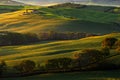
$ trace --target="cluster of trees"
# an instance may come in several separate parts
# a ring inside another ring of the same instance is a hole
[[[95,34],[81,33],[67,32],[56,32],[52,31],[46,32],[42,32],[38,34],[32,33],[28,33],[24,34],[12,32],[11,32],[4,31],[0,32],[0,46],[10,45],[14,45],[27,44],[31,43],[38,42],[45,40],[67,40],[74,39],[78,39],[91,36],[97,36]]]
[[[105,48],[112,49],[116,49],[116,51],[120,53],[120,40],[117,40],[119,39],[112,37],[108,37],[110,38],[105,38],[102,42],[102,47]]]
[[[86,7],[86,5],[76,4],[71,2],[71,3],[57,4],[59,5],[50,6],[47,8],[59,8],[63,7],[66,8],[64,7],[69,8],[82,8]]]
[[[90,49],[86,49],[81,52],[75,53],[74,52],[73,58],[63,57],[64,58],[59,58],[51,59],[47,61],[46,62],[44,66],[36,66],[36,63],[34,61],[28,60],[24,60],[22,61],[18,64],[14,66],[15,69],[21,73],[31,73],[35,71],[35,69],[39,69],[41,71],[45,71],[47,72],[52,71],[50,72],[59,71],[69,71],[77,69],[81,70],[85,70],[89,69],[86,67],[90,66],[88,67],[90,68],[94,67],[90,65],[92,64],[96,64],[98,63],[107,56],[108,56],[108,52],[107,55],[103,53],[105,52],[102,50]],[[38,67],[40,68],[37,68]]]
[[[31,43],[39,41],[38,37],[34,34],[23,34],[11,32],[0,32],[0,46],[10,45],[14,45],[25,44]]]
[[[82,70],[92,69],[93,68],[92,64],[97,64],[101,62],[105,57],[109,56],[110,52],[109,54],[109,51],[105,51],[106,49],[99,50],[93,49],[85,49],[80,52],[74,53],[73,58],[63,57],[64,58],[59,58],[51,59],[46,61],[44,66],[38,65],[40,66],[36,66],[39,64],[37,64],[33,61],[29,60],[24,60],[22,61],[18,64],[14,66],[15,69],[21,73],[31,73],[35,71],[37,69],[41,72],[47,72],[62,71],[69,71],[73,70],[73,71],[77,69]],[[89,65],[89,69],[88,67]]]
[[[65,40],[78,39],[92,36],[98,36],[95,34],[86,33],[74,32],[60,32],[50,31],[48,32],[42,32],[38,34],[39,39],[44,40]]]
[[[88,70],[103,69],[109,69],[114,68],[112,69],[120,68],[120,66],[114,64],[109,62],[109,63],[104,60],[110,56],[110,50],[113,49],[117,49],[120,54],[120,40],[119,40],[115,38],[109,37],[111,38],[105,38],[102,42],[102,48],[100,50],[94,49],[85,49],[79,52],[75,52],[73,55],[73,58],[69,58],[67,57],[51,59],[46,61],[44,66],[39,64],[37,64],[33,61],[29,60],[24,60],[20,62],[16,65],[14,67],[16,70],[23,74],[24,73],[32,73],[36,71],[36,70],[42,72],[50,72],[59,71],[57,72],[61,71],[63,72],[64,71],[84,70]],[[0,73],[2,74],[6,67],[6,64],[3,60],[0,64]]]
[[[7,68],[7,66],[5,62],[4,61],[0,61],[0,75],[4,74],[3,73],[3,71],[4,73]]]

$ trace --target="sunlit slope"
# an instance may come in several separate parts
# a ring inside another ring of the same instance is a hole
[[[115,32],[119,32],[120,30],[119,21],[119,17],[120,15],[116,14],[107,13],[96,11],[77,9],[65,9],[67,8],[60,9],[56,9],[40,8],[39,12],[36,14],[33,13],[35,12],[26,15],[25,13],[24,15],[25,10],[22,10],[14,12],[0,14],[0,30],[4,30],[20,32],[32,32],[49,31],[64,31],[77,32],[81,32],[98,33],[102,33],[102,34],[106,33]],[[117,22],[118,24],[115,23]]]
[[[22,60],[27,59],[33,60],[37,62],[41,61],[41,62],[51,58],[64,57],[72,57],[73,53],[77,51],[81,51],[82,49],[91,48],[100,49],[101,47],[101,42],[104,38],[109,37],[115,37],[119,39],[120,39],[120,33],[115,33],[117,34],[111,34],[103,36],[91,37],[78,40],[61,41],[49,42],[43,42],[35,44],[27,45],[15,46],[11,46],[1,47],[0,50],[0,54],[1,58],[0,59],[4,60],[8,62],[11,66],[14,62]],[[119,55],[112,57],[112,60],[111,58],[109,59],[117,63],[118,64],[120,60],[120,55]],[[113,55],[117,53],[115,53],[110,54]]]
[[[13,12],[19,10],[24,9],[25,6],[18,6],[20,5],[16,6],[14,6],[10,5],[12,6],[8,5],[0,5],[0,14],[3,13]]]

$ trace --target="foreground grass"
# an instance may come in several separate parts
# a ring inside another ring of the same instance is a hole
[[[119,77],[120,71],[119,70],[117,71],[97,71],[85,72],[81,72],[67,73],[63,73],[49,74],[44,74],[33,76],[27,77],[23,77],[19,78],[21,77],[15,78],[5,78],[0,80],[120,80],[120,75]]]

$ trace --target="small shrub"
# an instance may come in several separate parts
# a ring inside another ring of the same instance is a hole
[[[26,73],[33,72],[33,70],[34,70],[36,65],[34,61],[28,60],[24,60],[22,61],[18,64],[19,65],[14,66],[14,68],[22,73]]]
[[[117,42],[116,40],[115,47],[118,48],[120,47],[120,40],[118,40]]]
[[[0,75],[2,75],[2,74],[6,69],[7,65],[6,65],[5,61],[0,61]]]
[[[56,59],[52,59],[47,61],[46,66],[46,67],[49,71],[51,69],[55,70],[59,70],[63,69],[63,70],[67,69],[71,67],[72,59],[70,58],[58,58]]]
[[[117,51],[115,52],[120,53],[120,47],[115,50]]]
[[[106,47],[107,48],[103,48],[101,49],[101,53],[105,58],[105,56],[109,56],[110,54],[110,49]]]
[[[116,38],[110,37],[109,38],[105,38],[102,42],[102,47],[104,48],[108,48],[112,49],[114,45],[117,40]]]
[[[77,60],[78,64],[78,66],[82,67],[80,66],[86,66],[90,64],[95,63],[101,60],[102,58],[103,60],[103,56],[99,50],[93,49],[85,49],[83,50],[81,51],[83,52],[79,52],[74,54],[74,58]]]

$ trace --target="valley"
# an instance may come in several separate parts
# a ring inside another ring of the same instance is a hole
[[[35,71],[48,71],[47,74],[40,74],[32,76],[21,77],[9,78],[1,78],[1,80],[28,80],[40,80],[38,79],[47,80],[49,79],[54,80],[74,80],[77,76],[77,80],[81,79],[86,80],[108,80],[112,79],[115,80],[120,79],[119,75],[120,63],[120,42],[119,44],[120,36],[120,15],[118,7],[94,6],[79,5],[70,3],[64,3],[66,4],[61,4],[54,6],[45,7],[35,6],[5,6],[0,6],[0,32],[1,30],[0,36],[0,61],[1,61],[0,65],[7,66],[7,72],[3,71],[3,75],[17,74],[21,74],[25,73],[29,74]],[[113,39],[112,46],[106,43],[102,44],[105,41]],[[73,70],[77,68],[79,72],[69,73],[64,73],[70,70]],[[93,36],[88,36],[84,37],[82,33],[97,34]],[[81,33],[82,38],[74,38],[74,35],[79,36],[78,33]],[[42,40],[40,33],[43,32],[42,38],[48,37],[48,40]],[[27,63],[23,64],[20,62],[25,61],[29,63],[26,70],[26,66],[24,67]],[[55,70],[59,72],[63,71],[63,73],[54,73]],[[89,57],[93,53],[99,54],[97,55],[92,55],[93,57]],[[61,35],[66,37],[62,37],[62,39],[59,39]],[[76,60],[75,54],[78,54]],[[89,53],[91,54],[89,56],[85,56]],[[31,41],[26,44],[24,44],[28,41]],[[82,60],[85,61],[83,65]],[[62,66],[56,64],[58,63],[62,65]],[[53,74],[48,72],[52,72],[53,69]],[[5,9],[5,12],[1,11]],[[108,71],[102,71],[104,70],[110,70]],[[20,67],[22,64],[23,68]],[[6,45],[1,45],[3,43]],[[92,50],[93,52],[88,52]],[[51,61],[50,63],[49,65],[49,61]],[[65,62],[67,63],[61,63]],[[37,37],[37,42],[36,40]],[[1,71],[2,73],[2,68]],[[60,76],[65,76],[63,77]]]

